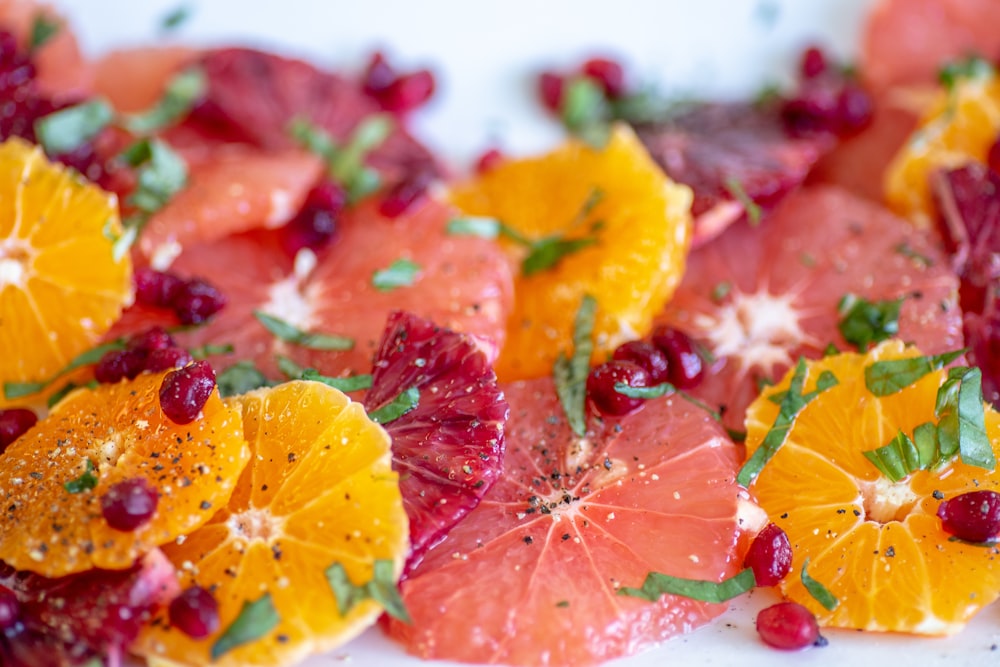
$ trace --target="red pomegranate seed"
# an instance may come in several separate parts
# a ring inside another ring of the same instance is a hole
[[[868,125],[872,118],[873,112],[873,102],[871,96],[857,84],[850,83],[844,85],[837,98],[837,133],[841,136],[848,136],[855,133]]]
[[[589,374],[586,383],[586,394],[601,415],[620,416],[636,411],[642,404],[644,399],[629,397],[615,390],[615,383],[624,383],[634,387],[650,387],[649,375],[642,367],[629,361],[609,361],[593,368]]]
[[[181,278],[169,272],[158,271],[147,267],[136,269],[133,278],[136,290],[136,303],[157,307],[169,307],[184,283]]]
[[[667,327],[660,327],[654,332],[652,343],[666,355],[669,366],[669,382],[679,389],[687,389],[698,385],[704,377],[705,371],[704,363],[693,342],[687,335],[678,330]]]
[[[800,68],[802,76],[808,79],[817,77],[826,71],[827,67],[827,60],[825,55],[822,50],[814,46],[808,48],[804,51],[801,59]]]
[[[14,592],[5,586],[0,586],[0,630],[7,630],[14,627],[20,620],[20,603]]]
[[[11,408],[0,410],[0,453],[37,423],[37,416],[32,410],[24,408]]]
[[[377,96],[397,79],[397,72],[390,66],[383,53],[376,51],[372,56],[365,70],[362,81],[362,85],[364,92],[372,96]]]
[[[941,519],[943,528],[948,532],[963,540],[979,543],[995,538],[1000,532],[1000,493],[986,490],[965,493],[944,501],[939,505],[937,516]]]
[[[758,614],[756,621],[756,628],[763,641],[772,647],[789,650],[801,649],[813,645],[821,646],[826,643],[819,632],[819,627],[814,615],[803,605],[793,602],[783,602],[761,610]]]
[[[179,369],[193,362],[193,358],[187,350],[176,346],[171,348],[158,349],[151,351],[146,357],[143,370],[154,373],[164,371],[170,369]]]
[[[543,72],[539,75],[538,84],[538,91],[540,99],[545,108],[554,113],[559,113],[561,107],[565,78],[558,74],[551,72]]]
[[[159,391],[161,408],[168,418],[176,424],[189,424],[197,418],[215,387],[216,380],[214,371],[209,363],[203,360],[195,362],[181,369],[170,372],[164,378]]]
[[[124,532],[131,532],[148,523],[155,513],[158,502],[158,494],[156,490],[150,487],[144,478],[133,478],[118,482],[111,486],[105,494],[100,497],[102,515],[110,527],[116,530]]]
[[[792,549],[786,533],[777,525],[770,523],[757,535],[751,544],[745,557],[744,565],[753,569],[757,586],[773,586],[782,580],[791,569],[792,559]]]
[[[390,218],[396,218],[404,213],[425,196],[431,180],[430,175],[421,172],[396,184],[383,196],[379,208],[380,213],[384,216]]]
[[[1000,136],[998,136],[989,149],[987,156],[987,166],[995,172],[1000,173]]]
[[[617,99],[623,97],[626,91],[624,70],[620,63],[610,58],[596,57],[584,62],[581,69],[582,73],[594,79],[599,83],[605,94],[610,99]]]
[[[317,251],[329,245],[337,234],[339,216],[346,203],[346,194],[340,186],[329,180],[324,180],[311,190],[305,202],[294,218],[282,228],[282,243],[287,253],[293,257],[304,248]]]
[[[613,360],[630,361],[641,367],[648,373],[650,386],[669,381],[669,362],[664,352],[650,342],[641,340],[634,340],[622,344],[615,349],[612,356]]]
[[[127,343],[126,349],[141,351],[147,353],[157,350],[166,349],[177,345],[169,333],[159,326],[155,326],[132,336]]]
[[[199,278],[194,278],[184,282],[172,300],[170,306],[177,316],[181,323],[186,325],[203,323],[225,306],[227,301],[224,295],[214,286]]]
[[[217,602],[211,592],[204,588],[197,586],[192,586],[181,592],[169,605],[168,614],[170,624],[193,639],[203,639],[218,630],[220,621]]]
[[[433,95],[435,88],[435,80],[431,71],[427,69],[422,69],[411,73],[397,77],[391,84],[377,94],[377,99],[384,110],[394,113],[400,114],[409,112],[425,104]]]
[[[495,148],[492,148],[485,151],[480,155],[475,164],[475,170],[477,174],[482,174],[492,170],[505,160],[501,151]]]
[[[113,384],[119,382],[123,379],[134,379],[145,369],[146,352],[140,349],[126,349],[124,350],[112,350],[105,353],[97,363],[94,368],[95,379],[100,383],[107,384]]]

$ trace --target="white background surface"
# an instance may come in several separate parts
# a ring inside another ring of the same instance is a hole
[[[817,41],[843,58],[854,54],[862,17],[871,0],[620,0],[612,4],[585,0],[513,0],[483,2],[475,0],[356,0],[349,2],[311,0],[187,0],[192,16],[169,39],[198,44],[243,44],[270,47],[326,65],[358,69],[372,48],[383,48],[401,69],[426,65],[435,68],[440,86],[434,102],[415,117],[415,132],[462,169],[485,147],[497,144],[510,154],[526,154],[553,144],[562,135],[558,127],[542,113],[534,98],[534,74],[542,67],[569,66],[596,52],[621,57],[642,82],[655,82],[661,90],[676,95],[749,96],[766,84],[787,81],[802,45]],[[613,663],[615,667],[648,667],[670,665],[763,667],[773,665],[844,665],[876,667],[907,662],[922,665],[992,665],[1000,662],[1000,607],[987,608],[962,635],[944,640],[827,630],[828,647],[790,654],[765,648],[752,628],[755,610],[774,600],[767,591],[734,602],[730,612],[714,624],[643,655]],[[104,49],[163,40],[159,19],[180,5],[178,0],[57,0],[53,3],[69,14],[87,51],[95,54]],[[424,663],[408,656],[374,630],[332,655],[311,660],[307,667],[332,667],[343,664],[385,667],[415,667]]]

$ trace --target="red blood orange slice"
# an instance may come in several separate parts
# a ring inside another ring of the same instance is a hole
[[[854,349],[838,331],[840,299],[850,293],[873,302],[904,298],[898,320],[898,338],[914,343],[933,354],[962,347],[961,318],[957,297],[957,281],[935,240],[879,207],[835,187],[814,187],[791,195],[757,228],[742,224],[691,255],[682,286],[657,322],[679,328],[704,345],[717,361],[714,371],[692,393],[711,405],[723,409],[725,426],[742,431],[744,411],[759,391],[759,383],[776,381],[800,355],[817,359],[831,343],[841,349]]]
[[[504,448],[504,429],[509,407],[498,386],[491,364],[496,356],[496,347],[487,341],[438,327],[432,322],[404,312],[391,313],[374,363],[372,386],[362,401],[369,415],[393,403],[401,393],[416,388],[419,397],[416,407],[383,426],[392,438],[393,467],[399,474],[403,504],[410,521],[410,552],[403,575],[418,564],[426,552],[477,505],[501,474]]]
[[[650,571],[715,582],[735,573],[742,489],[734,481],[741,455],[711,416],[678,397],[654,399],[632,416],[593,422],[585,438],[574,436],[563,415],[552,380],[545,378],[502,386],[511,406],[503,475],[481,503],[433,549],[400,588],[413,621],[411,625],[389,620],[388,632],[422,658],[519,665],[588,665],[635,653],[665,638],[693,629],[721,613],[726,607],[668,595],[653,603],[617,594],[619,587],[638,587]]]

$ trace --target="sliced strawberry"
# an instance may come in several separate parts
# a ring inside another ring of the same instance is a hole
[[[70,576],[52,579],[6,567],[0,573],[0,584],[14,591],[20,602],[20,625],[13,626],[0,635],[0,663],[6,667],[60,667],[81,664],[92,658],[107,660],[109,664],[119,664],[143,624],[149,620],[151,611],[173,598],[179,592],[173,567],[159,551],[152,551],[130,569],[119,571],[93,570]]]
[[[427,550],[444,538],[451,528],[475,507],[501,474],[504,450],[504,429],[509,409],[491,366],[497,352],[494,346],[477,337],[451,331],[408,313],[397,311],[390,314],[381,344],[374,359],[373,385],[363,400],[369,413],[390,404],[402,392],[415,387],[419,392],[418,406],[385,425],[392,438],[393,466],[399,473],[404,506],[410,519],[411,552],[406,565],[406,573],[419,564]]]

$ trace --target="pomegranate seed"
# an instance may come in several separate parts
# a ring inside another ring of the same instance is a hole
[[[801,60],[800,69],[802,76],[808,79],[817,77],[825,72],[827,68],[827,60],[825,55],[822,50],[814,46],[806,49],[803,53]]]
[[[196,419],[210,396],[216,384],[215,374],[210,364],[205,360],[195,362],[181,369],[170,372],[164,378],[159,391],[161,408],[168,418],[176,424],[188,424]]]
[[[24,408],[8,408],[0,411],[0,453],[37,423],[37,416],[32,410]]]
[[[158,494],[156,490],[150,487],[144,478],[133,478],[114,483],[100,499],[102,515],[110,527],[116,530],[124,532],[131,532],[148,523],[155,513],[158,502]]]
[[[837,101],[837,133],[841,136],[846,136],[855,133],[869,124],[873,114],[873,103],[869,94],[862,88],[855,84],[846,84],[839,93]]]
[[[554,113],[559,113],[561,106],[565,81],[564,77],[558,74],[551,72],[542,72],[539,77],[538,82],[538,88],[539,96],[545,108]]]
[[[989,148],[987,155],[987,165],[995,172],[1000,173],[1000,135]]]
[[[155,350],[167,349],[176,346],[175,342],[168,332],[161,327],[155,326],[136,334],[131,337],[127,343],[126,349],[139,351],[149,353]]]
[[[20,621],[20,603],[14,592],[5,586],[0,586],[0,630],[7,630],[14,627]]]
[[[681,331],[667,327],[661,327],[655,331],[652,340],[653,344],[667,356],[669,371],[669,382],[679,389],[687,389],[698,385],[703,379],[705,372],[704,362],[695,348],[693,341]]]
[[[330,244],[336,236],[339,216],[346,203],[346,194],[340,186],[328,179],[318,184],[311,190],[302,207],[291,221],[283,227],[282,243],[287,253],[292,257],[304,248],[317,251]]]
[[[134,379],[145,369],[146,352],[138,349],[126,349],[124,350],[112,350],[105,353],[94,367],[95,378],[99,383],[110,384],[118,383],[123,379]]]
[[[146,267],[135,270],[134,281],[136,292],[135,298],[137,303],[155,307],[169,307],[180,290],[183,286],[184,282],[181,278],[172,273],[159,271]]]
[[[616,348],[613,353],[612,359],[632,362],[643,368],[649,376],[650,386],[668,381],[669,375],[669,362],[664,352],[650,342],[641,340],[636,340],[624,343]]]
[[[178,347],[172,347],[150,351],[146,358],[144,366],[144,371],[155,373],[164,371],[170,369],[179,369],[193,362],[191,354],[185,349]]]
[[[504,156],[499,149],[492,148],[485,151],[480,155],[475,164],[475,170],[477,174],[482,174],[492,170],[505,160]]]
[[[645,387],[650,386],[649,375],[642,367],[630,361],[613,360],[602,364],[591,370],[586,381],[586,393],[600,414],[614,416],[621,416],[636,411],[643,403],[643,399],[626,396],[615,390],[615,384],[621,382],[633,387]]]
[[[1000,494],[986,489],[962,494],[941,503],[936,514],[941,519],[943,528],[948,532],[963,540],[971,542],[985,542],[997,536],[1000,531]]]
[[[377,99],[384,110],[399,114],[409,112],[421,106],[429,100],[435,89],[435,79],[430,70],[422,69],[399,77],[376,95]]]
[[[605,95],[610,99],[619,99],[626,93],[624,71],[623,67],[616,61],[608,58],[596,57],[584,62],[581,69],[582,73],[596,80],[604,91]]]
[[[770,523],[756,536],[749,548],[744,561],[744,565],[753,569],[757,586],[773,586],[782,580],[791,569],[792,559],[792,549],[786,533],[777,525]]]
[[[168,610],[168,616],[171,625],[193,639],[202,639],[214,633],[219,627],[220,622],[217,602],[211,592],[204,588],[197,586],[192,586],[181,592],[170,604]]]
[[[397,73],[389,64],[384,55],[380,52],[376,51],[372,56],[365,70],[362,81],[362,86],[365,93],[376,97],[397,79]]]
[[[203,323],[225,306],[227,301],[224,295],[212,285],[202,279],[194,278],[185,282],[171,301],[170,306],[177,316],[180,322],[187,325]]]
[[[417,174],[396,184],[384,196],[378,209],[382,215],[389,218],[396,218],[404,213],[425,196],[431,180],[430,176],[424,172],[418,172]]]
[[[800,649],[813,645],[825,645],[825,641],[819,633],[819,627],[814,615],[803,605],[793,602],[782,602],[759,611],[756,621],[756,628],[763,641],[772,647],[789,650]]]

